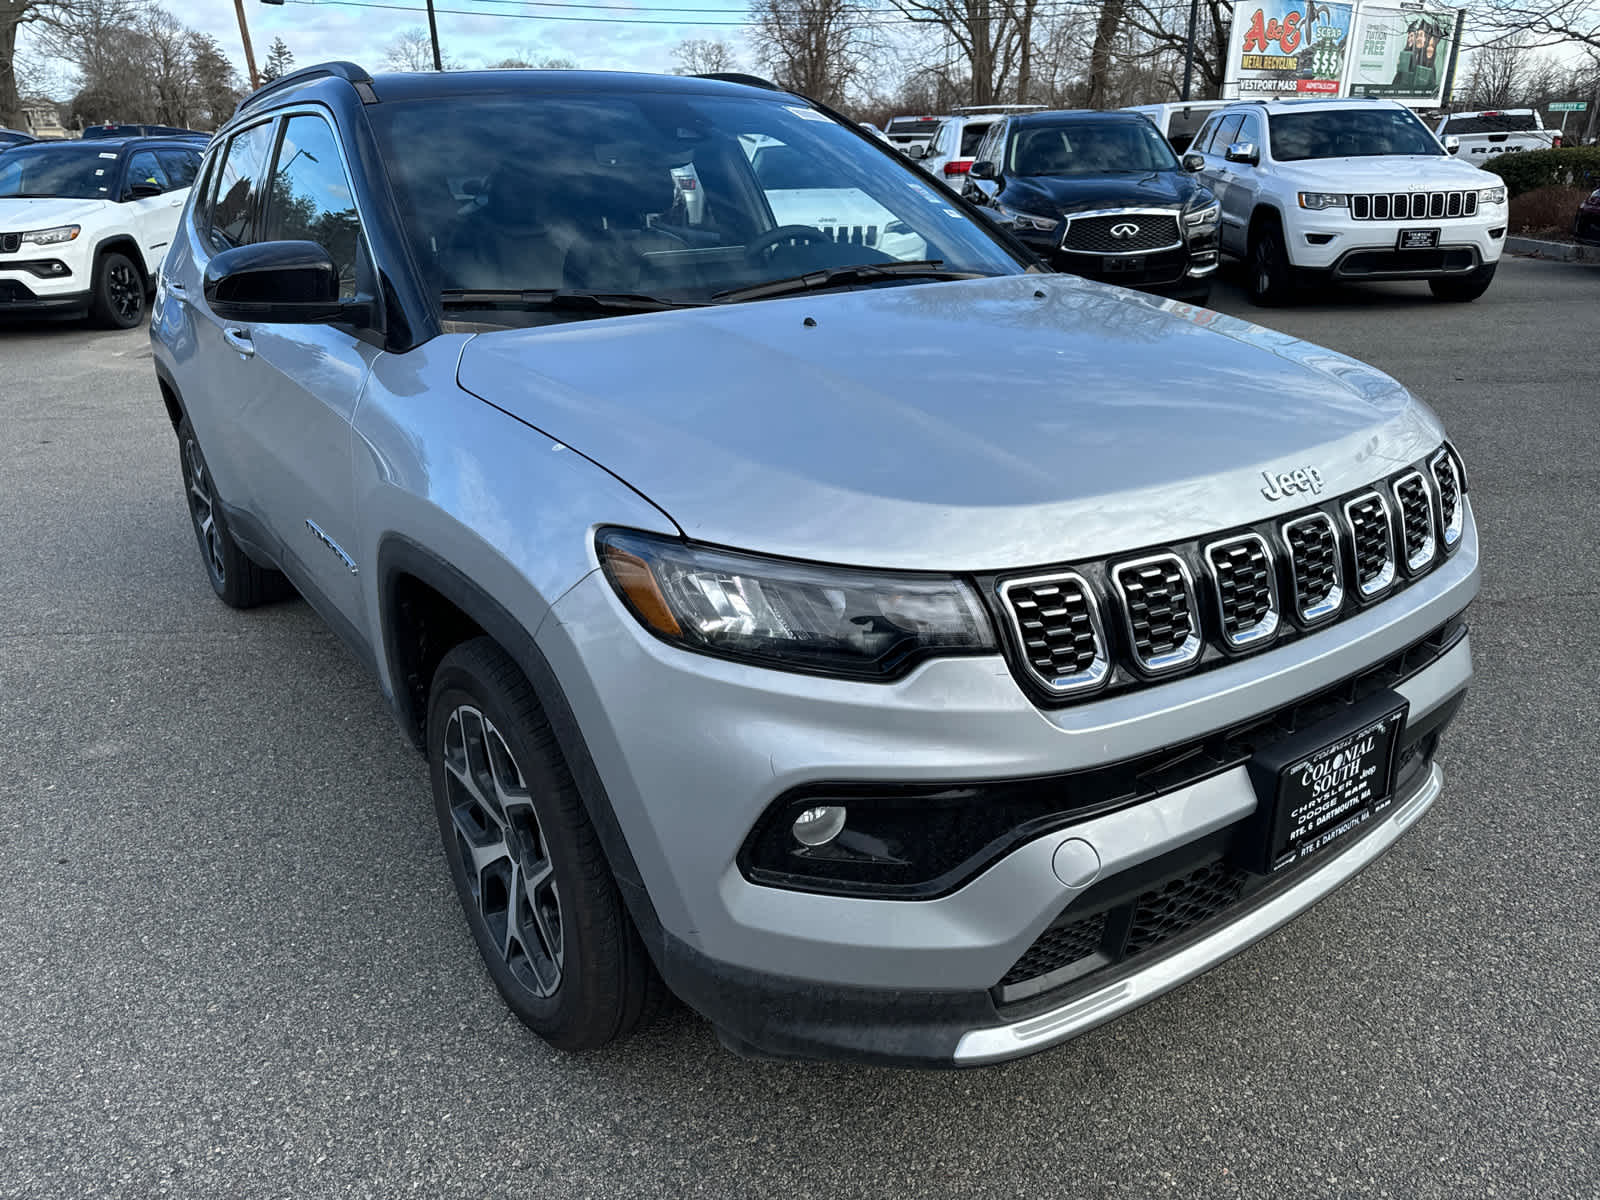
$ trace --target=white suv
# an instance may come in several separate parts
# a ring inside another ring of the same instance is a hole
[[[993,105],[958,108],[948,117],[920,155],[910,155],[922,170],[959,190],[962,176],[966,175],[975,160],[977,149],[993,125],[1008,114],[1043,110],[1041,105]]]
[[[1329,281],[1426,280],[1437,298],[1470,302],[1483,294],[1493,279],[1507,227],[1506,189],[1498,178],[1449,156],[1438,140],[1406,106],[1388,100],[1253,101],[1231,105],[1211,117],[1188,149],[1205,157],[1202,177],[1221,202],[1221,250],[1246,261],[1250,295],[1258,305],[1286,302],[1298,285]]]
[[[30,144],[9,150],[0,161],[0,317],[90,313],[100,324],[125,329],[140,324],[158,267],[172,239],[205,147],[194,139],[144,137]]]

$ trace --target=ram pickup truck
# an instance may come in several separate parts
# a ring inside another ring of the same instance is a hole
[[[1447,114],[1440,120],[1435,132],[1443,143],[1447,137],[1457,138],[1457,148],[1450,151],[1464,161],[1480,163],[1493,155],[1522,150],[1543,150],[1562,147],[1561,131],[1545,128],[1537,109],[1517,109]]]

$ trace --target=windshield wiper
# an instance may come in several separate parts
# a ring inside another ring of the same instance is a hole
[[[943,260],[915,260],[911,261],[841,266],[754,284],[717,293],[712,298],[715,302],[726,303],[788,295],[850,283],[892,278],[918,278],[934,280],[960,280],[986,277],[983,272],[942,270]]]
[[[445,289],[439,294],[446,309],[501,308],[574,312],[651,312],[702,306],[695,302],[670,300],[637,293],[563,289]]]

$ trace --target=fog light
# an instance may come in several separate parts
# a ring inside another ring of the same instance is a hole
[[[792,827],[792,833],[796,841],[807,847],[820,847],[832,841],[844,828],[847,816],[846,807],[829,805],[810,808],[803,811],[795,820]]]

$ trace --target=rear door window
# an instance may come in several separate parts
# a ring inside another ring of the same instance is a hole
[[[257,221],[262,179],[271,139],[272,122],[264,122],[237,133],[228,146],[219,175],[208,233],[213,253],[257,241]]]
[[[192,187],[200,165],[200,156],[197,152],[179,149],[159,149],[155,153],[174,190]]]

